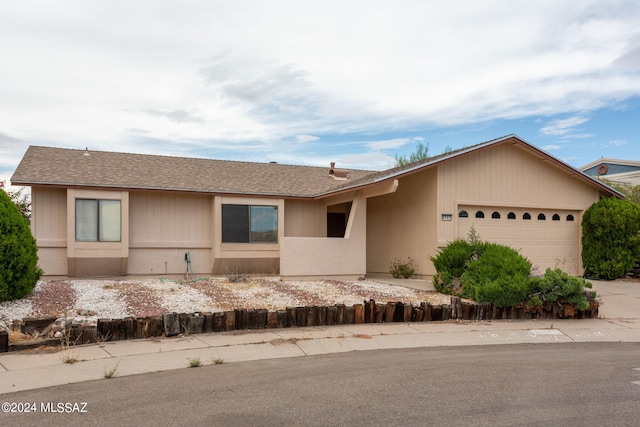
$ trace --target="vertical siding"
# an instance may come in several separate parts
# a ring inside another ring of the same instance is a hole
[[[66,189],[37,187],[32,187],[32,230],[35,238],[44,245],[56,245],[66,246],[67,226],[66,209],[67,202],[66,197]]]
[[[321,201],[313,201],[285,200],[285,237],[326,237],[326,213],[327,209]]]
[[[590,185],[574,173],[519,145],[506,142],[446,162],[438,167],[438,214],[449,213],[453,215],[453,221],[439,221],[438,226],[438,246],[444,246],[455,237],[466,237],[464,222],[474,223],[475,206],[485,210],[486,219],[475,221],[479,225],[476,231],[482,230],[480,237],[488,240],[501,241],[523,250],[532,260],[543,268],[560,264],[569,271],[579,274],[581,270],[580,220],[584,211],[593,203],[599,200],[601,193],[595,186]],[[513,223],[515,228],[506,235],[508,230],[483,228],[482,222],[494,226],[490,216],[493,209],[505,213],[512,210],[520,214],[529,210],[533,218],[530,223]],[[554,231],[557,224],[551,222],[552,212],[573,213],[576,222]],[[546,228],[541,228],[536,219],[538,213],[545,211],[548,215]],[[460,207],[468,207],[470,220],[457,218]]]
[[[585,202],[591,201],[598,191],[577,179],[573,179],[563,170],[549,162],[536,157],[530,152],[518,147],[507,143],[476,152],[458,159],[452,159],[439,167],[439,202],[448,203],[454,200],[494,202],[500,204],[537,206],[553,204],[562,207],[583,206]]]
[[[130,196],[130,224],[131,246],[152,246],[156,247],[191,246],[211,245],[213,240],[213,222],[212,197],[204,195],[188,195],[148,192],[132,192]]]

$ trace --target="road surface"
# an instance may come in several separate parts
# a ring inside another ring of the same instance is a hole
[[[215,365],[203,360],[207,366],[127,377],[109,379],[9,394],[0,395],[0,402],[23,412],[0,413],[0,425],[40,426],[139,425],[211,425],[215,426],[324,425],[465,425],[484,426],[517,425],[638,425],[640,421],[640,344],[608,343],[509,345],[374,351]]]

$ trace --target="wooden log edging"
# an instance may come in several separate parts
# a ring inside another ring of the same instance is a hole
[[[284,310],[248,309],[243,308],[223,312],[169,313],[141,318],[128,317],[123,319],[98,319],[96,325],[72,324],[69,333],[69,342],[77,344],[147,338],[242,330],[252,330],[373,323],[448,321],[448,320],[471,321],[483,321],[507,319],[581,319],[598,318],[599,305],[594,302],[588,310],[579,311],[571,304],[551,303],[541,307],[530,308],[523,305],[512,307],[495,307],[490,303],[478,303],[465,301],[458,297],[452,296],[450,304],[433,305],[428,302],[421,302],[417,305],[400,302],[392,302],[382,303],[371,300],[350,306],[339,304],[328,306],[311,306],[289,307]],[[7,331],[0,331],[0,353],[20,349],[30,344],[9,343]],[[22,327],[29,329],[40,323],[47,323],[40,319],[24,319]]]

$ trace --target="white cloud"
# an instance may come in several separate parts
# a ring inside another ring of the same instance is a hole
[[[560,150],[562,147],[562,146],[554,144],[550,144],[542,147],[543,150],[548,151]]]
[[[611,140],[613,141],[609,141],[605,144],[603,144],[604,149],[605,148],[612,147],[618,147],[626,145],[629,142],[625,140]]]
[[[205,151],[215,157],[224,148],[239,154],[282,150],[283,143],[318,141],[313,135],[322,135],[322,143],[327,145],[331,135],[357,134],[361,152],[398,148],[418,140],[392,137],[395,132],[409,134],[439,126],[535,116],[575,115],[569,119],[548,122],[540,131],[545,135],[577,138],[575,131],[590,111],[640,94],[640,74],[634,72],[638,58],[637,24],[640,19],[640,2],[517,2],[502,0],[444,2],[432,0],[413,0],[401,4],[379,0],[273,1],[220,2],[149,0],[129,2],[62,0],[55,2],[8,2],[0,16],[2,63],[0,70],[0,117],[4,133],[27,143],[115,150],[173,151],[186,154]],[[301,150],[302,143],[285,149]]]
[[[309,135],[299,135],[297,136],[296,137],[296,141],[303,143],[315,141],[319,140],[320,138],[315,136]]]
[[[561,120],[557,119],[551,121],[547,125],[540,129],[541,133],[545,135],[563,135],[568,133],[573,130],[573,128],[579,125],[588,121],[590,119],[583,117],[579,116],[575,116],[570,118]]]
[[[382,170],[387,169],[394,166],[395,158],[381,153],[372,152],[370,153],[351,155],[347,155],[339,158],[338,162],[336,164],[346,168],[359,169]]]
[[[417,140],[418,139],[412,138],[395,138],[393,139],[383,140],[367,142],[365,145],[370,149],[375,150],[380,150],[398,148]]]

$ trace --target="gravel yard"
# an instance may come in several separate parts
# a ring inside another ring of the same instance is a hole
[[[265,308],[271,310],[283,309],[287,307],[342,304],[351,305],[372,299],[378,302],[400,302],[418,304],[423,300],[435,304],[450,303],[450,296],[381,283],[369,280],[359,281],[307,281],[303,282],[283,281],[276,277],[252,278],[232,284],[227,278],[214,277],[187,281],[162,279],[92,280],[62,280],[40,281],[31,295],[23,300],[0,303],[0,327],[9,325],[16,319],[28,317],[53,316],[71,318],[93,323],[99,318],[143,317],[173,312],[185,313],[226,311],[241,308]]]

